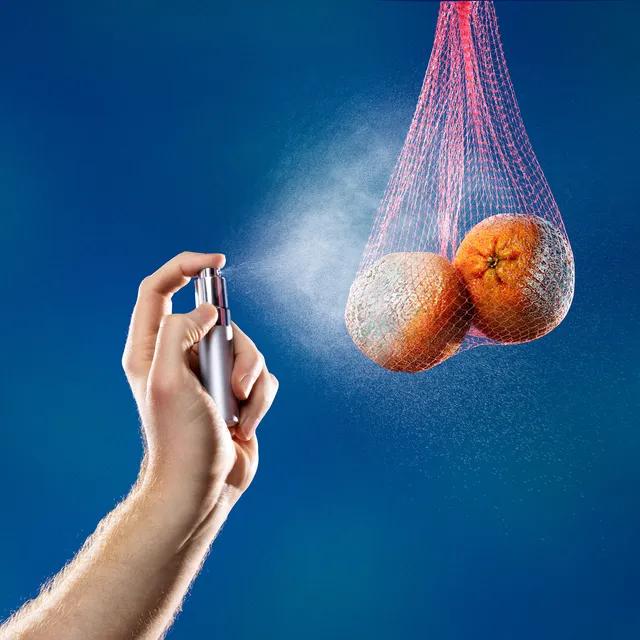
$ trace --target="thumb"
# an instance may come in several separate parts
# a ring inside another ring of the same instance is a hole
[[[192,346],[199,342],[213,328],[218,317],[218,311],[214,305],[206,303],[199,306],[188,314],[172,314],[164,317],[161,322],[157,338],[154,359],[154,368],[164,370],[173,369],[187,363],[187,355]]]

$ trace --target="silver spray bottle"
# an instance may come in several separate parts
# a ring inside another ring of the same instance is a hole
[[[208,390],[226,423],[230,427],[239,424],[239,406],[231,388],[231,376],[234,359],[233,332],[228,304],[226,281],[219,269],[207,268],[202,270],[195,279],[195,301],[197,306],[203,303],[209,303],[217,306],[218,316],[216,324],[199,344],[199,356],[200,376],[203,386]]]

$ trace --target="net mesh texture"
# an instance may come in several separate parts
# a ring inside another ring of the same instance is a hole
[[[376,215],[359,270],[350,291],[345,314],[346,326],[357,347],[368,357],[387,369],[413,372],[428,369],[464,349],[484,344],[514,344],[537,339],[557,326],[567,313],[573,297],[575,276],[573,256],[560,212],[526,133],[503,52],[495,10],[492,1],[441,1],[433,48],[413,119],[392,175]]]

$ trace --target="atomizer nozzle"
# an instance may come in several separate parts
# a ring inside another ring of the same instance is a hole
[[[222,269],[214,267],[212,268],[204,268],[199,272],[198,277],[222,277],[221,270]]]
[[[218,324],[226,325],[230,324],[230,315],[229,311],[226,280],[219,268],[206,268],[201,270],[195,280],[195,301],[197,306],[204,303],[212,304],[218,308],[219,314]]]

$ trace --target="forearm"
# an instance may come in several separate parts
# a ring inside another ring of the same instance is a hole
[[[258,463],[257,425],[271,405],[278,387],[277,379],[268,371],[263,357],[249,337],[234,324],[234,363],[230,381],[233,393],[242,404],[237,428],[231,431],[199,379],[194,349],[218,321],[217,307],[204,303],[187,315],[171,314],[171,295],[204,269],[220,269],[224,264],[224,255],[182,253],[141,282],[123,358],[123,366],[137,402],[143,425],[147,454],[137,483],[124,501],[104,519],[70,564],[42,589],[40,594],[0,627],[0,640],[87,640],[159,639],[164,635],[231,508],[253,480]]]
[[[39,596],[21,609],[0,630],[0,640],[19,638],[36,640],[55,637],[61,640],[142,638],[149,639],[162,637],[179,608],[190,584],[200,568],[212,541],[222,525],[236,497],[221,481],[209,493],[206,501],[192,501],[184,492],[161,482],[146,471],[127,498],[103,520],[71,563],[43,588]]]

